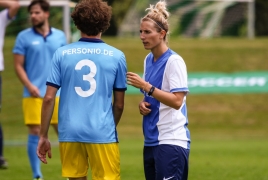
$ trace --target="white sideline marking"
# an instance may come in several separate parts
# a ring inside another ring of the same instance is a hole
[[[27,141],[17,141],[9,140],[5,140],[4,142],[4,146],[23,146],[27,145]],[[52,141],[50,142],[52,146],[57,146],[59,144],[58,141]]]

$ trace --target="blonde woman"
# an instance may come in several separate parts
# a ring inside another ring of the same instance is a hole
[[[146,10],[149,12],[141,19],[140,28],[140,37],[145,49],[151,51],[146,57],[144,61],[144,74],[142,79],[138,74],[131,72],[127,72],[127,78],[128,84],[140,89],[144,96],[143,100],[139,104],[139,110],[143,118],[144,148],[143,152],[145,176],[146,180],[186,180],[188,177],[188,163],[190,148],[190,133],[187,127],[188,123],[186,103],[186,96],[189,91],[187,84],[187,71],[185,63],[181,56],[170,49],[167,45],[167,35],[169,32],[169,26],[168,21],[169,13],[166,9],[166,5],[165,1],[159,1],[155,6],[151,5]]]

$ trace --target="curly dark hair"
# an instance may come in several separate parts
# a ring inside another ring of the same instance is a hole
[[[79,30],[89,36],[95,36],[102,32],[102,33],[107,30],[110,25],[110,21],[112,14],[112,10],[111,6],[108,5],[107,2],[103,2],[102,0],[81,0],[79,1],[71,14],[72,20],[73,18],[74,23]]]

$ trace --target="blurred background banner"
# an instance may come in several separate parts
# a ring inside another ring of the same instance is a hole
[[[190,94],[207,94],[236,93],[240,94],[245,93],[268,93],[268,71],[262,71],[260,72],[248,72],[226,73],[207,72],[195,73],[188,73],[188,86],[190,90]],[[133,86],[128,86],[127,94],[138,94],[140,93],[139,89],[132,87]]]
[[[196,94],[209,93],[209,94],[216,93],[263,93],[268,92],[268,71],[264,71],[262,72],[247,72],[229,73],[231,74],[225,73],[215,73],[211,72],[205,73],[189,73],[188,84],[190,91],[190,93]]]

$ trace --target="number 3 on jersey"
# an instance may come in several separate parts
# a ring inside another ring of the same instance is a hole
[[[84,81],[88,81],[90,84],[90,89],[86,91],[82,90],[82,88],[80,87],[75,87],[75,90],[78,95],[82,97],[88,97],[92,95],[95,92],[96,88],[96,80],[94,78],[97,72],[97,69],[95,63],[93,61],[86,59],[85,59],[78,62],[75,67],[75,70],[80,70],[83,68],[81,67],[88,66],[90,69],[90,73],[82,76]]]

